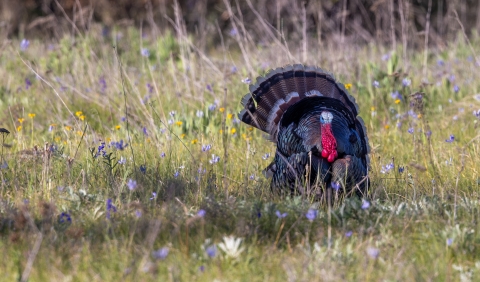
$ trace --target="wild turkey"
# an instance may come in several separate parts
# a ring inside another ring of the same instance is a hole
[[[354,191],[358,196],[364,194],[367,186],[367,175],[369,164],[369,145],[363,120],[358,116],[358,106],[353,97],[349,95],[343,84],[337,83],[332,75],[319,68],[295,65],[269,71],[264,77],[258,77],[255,85],[250,85],[250,92],[241,100],[244,108],[239,114],[240,120],[269,134],[269,139],[278,145],[274,160],[265,170],[267,177],[272,176],[271,189],[280,192],[307,194],[322,198],[324,190],[332,187],[338,192],[350,194]]]

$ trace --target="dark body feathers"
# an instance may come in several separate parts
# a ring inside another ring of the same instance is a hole
[[[369,161],[368,157],[369,147],[364,123],[358,115],[358,105],[342,84],[337,83],[333,76],[319,68],[296,65],[270,71],[266,76],[257,78],[257,83],[250,86],[250,92],[241,100],[244,108],[238,116],[243,122],[259,129],[269,134],[269,139],[277,144],[277,148],[274,160],[266,170],[267,175],[272,177],[272,189],[281,192],[308,194],[315,193],[321,195],[325,188],[336,187],[341,187],[340,191],[349,192],[355,187],[359,188],[354,191],[358,194],[365,192]],[[336,141],[336,150],[339,156],[331,163],[322,157],[322,134],[320,117],[323,111],[328,111],[333,117],[331,124],[331,130]]]

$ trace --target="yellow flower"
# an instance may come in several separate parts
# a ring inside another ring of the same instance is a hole
[[[23,123],[24,119],[25,118],[18,118],[18,121],[21,125]]]
[[[249,131],[253,131],[253,127],[249,127],[248,129]]]
[[[179,121],[175,122],[176,125],[180,127],[181,125],[182,127],[183,122],[182,121]]]
[[[395,102],[395,104],[398,104],[402,101],[400,99],[396,99]]]
[[[345,87],[348,91],[352,86],[352,84],[350,83],[346,83],[348,84],[344,84]]]
[[[72,129],[72,127],[67,125],[64,127],[67,131],[73,130]]]
[[[232,128],[230,131],[231,134],[235,134],[236,132],[236,128]]]
[[[242,134],[242,138],[248,141],[249,140],[251,140],[251,136],[250,138],[247,134],[243,133],[245,134]]]
[[[183,140],[185,138],[186,134],[181,134],[180,136]]]
[[[34,118],[36,114],[32,113],[30,113],[27,115],[31,118]]]
[[[109,137],[105,140],[109,143],[110,143],[112,139]]]
[[[226,108],[222,107],[218,109],[220,110],[219,111],[222,113],[226,110],[224,109]]]
[[[193,139],[191,142],[191,144],[197,144],[198,143],[198,139]]]
[[[22,130],[22,126],[21,125],[17,127],[17,131],[21,131]]]
[[[373,112],[375,111],[375,107],[373,105],[371,108],[372,113]]]
[[[384,126],[385,129],[389,129],[389,125],[388,124]]]
[[[78,117],[79,117],[83,115],[82,111],[78,111],[74,114]]]
[[[221,128],[219,131],[220,134],[223,134],[223,130]]]
[[[80,131],[75,132],[77,133],[77,135],[81,136],[84,134],[82,133],[84,132]]]
[[[120,130],[121,126],[120,125],[116,125],[115,128],[116,130]]]
[[[79,118],[80,120],[84,121],[85,117],[85,115],[80,115]]]
[[[418,114],[417,116],[420,120],[422,118],[422,114]]]
[[[59,143],[61,141],[61,137],[57,136],[56,138],[55,136],[55,142]]]
[[[233,118],[233,114],[229,113],[231,114],[227,114],[227,119],[232,119]]]

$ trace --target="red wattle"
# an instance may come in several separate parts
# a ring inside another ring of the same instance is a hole
[[[335,160],[338,155],[336,148],[337,145],[336,140],[332,132],[330,123],[326,123],[321,125],[321,133],[322,153],[322,157],[327,159],[328,162],[332,162],[335,161]]]

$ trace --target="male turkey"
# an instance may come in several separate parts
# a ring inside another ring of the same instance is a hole
[[[359,195],[363,195],[367,186],[367,175],[369,164],[369,145],[363,120],[358,116],[358,105],[342,84],[336,82],[332,75],[319,68],[300,65],[294,65],[270,71],[263,77],[258,77],[255,85],[250,85],[250,92],[241,100],[244,108],[239,114],[239,118],[245,123],[269,134],[269,139],[277,144],[274,161],[265,169],[266,175],[272,177],[271,187],[274,191],[315,195],[322,198],[323,191],[332,187],[337,191],[349,194],[354,191]]]

